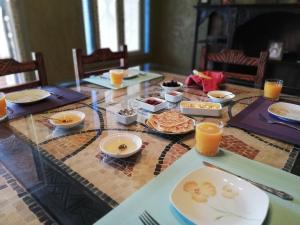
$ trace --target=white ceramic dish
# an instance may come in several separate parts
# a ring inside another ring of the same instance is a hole
[[[163,90],[167,92],[179,90],[183,87],[183,83],[177,81],[177,83],[180,85],[176,87],[168,87],[163,85],[163,83],[160,84],[160,85],[163,89]]]
[[[120,134],[116,134],[107,136],[101,140],[99,146],[101,151],[106,154],[112,157],[117,158],[125,158],[130,156],[138,152],[142,146],[142,142],[141,138],[136,135],[128,133],[118,133]],[[120,150],[118,146],[126,144],[127,148],[122,150]]]
[[[215,117],[220,117],[222,113],[222,107],[220,103],[205,102],[191,101],[183,101],[181,102],[180,103],[180,109],[183,114],[192,115],[210,116]],[[200,105],[197,107],[193,107],[190,105]]]
[[[142,100],[138,100],[139,104],[139,108],[140,107],[148,111],[152,112],[156,112],[163,109],[167,107],[167,101],[159,98],[153,97],[149,97],[147,98],[146,98]],[[152,105],[145,102],[146,101],[148,100],[155,100],[160,102],[162,102],[156,105]]]
[[[128,125],[134,123],[137,119],[137,113],[135,113],[132,115],[128,116],[122,115],[118,113],[117,112],[116,117],[118,122],[123,124]]]
[[[61,128],[67,129],[72,128],[80,124],[84,121],[85,117],[85,113],[84,113],[80,111],[70,110],[72,111],[66,111],[60,112],[55,114],[50,117],[49,122],[54,126]],[[74,120],[69,122],[63,123],[62,123],[58,120],[62,120],[67,119],[65,120],[72,119],[73,118]]]
[[[203,167],[192,172],[183,178],[174,188],[170,195],[170,200],[173,206],[184,216],[195,224],[202,224],[219,225],[223,224],[238,225],[261,225],[266,217],[269,205],[269,198],[263,191],[249,183],[235,176],[213,168]]]
[[[215,91],[211,91],[207,93],[207,95],[210,99],[212,102],[219,103],[224,103],[232,100],[235,96],[233,93],[227,91],[223,91],[217,90]]]
[[[136,69],[127,69],[129,70],[125,70],[124,80],[125,79],[130,79],[136,77],[140,74],[141,74],[141,71],[140,71]],[[110,79],[110,75],[109,72],[104,72],[106,73],[103,73],[102,77],[105,78]]]
[[[51,95],[48,91],[41,89],[29,89],[25,90],[8,93],[6,95],[6,100],[12,103],[19,104],[25,104],[34,103],[42,100],[47,98]]]
[[[183,94],[180,92],[174,91],[170,91],[172,92],[166,92],[165,95],[165,100],[167,100],[167,101],[175,103],[181,101],[183,97]],[[177,95],[172,95],[172,93],[176,94]]]
[[[293,104],[291,103],[282,102],[278,102],[273,104],[268,107],[268,112],[273,115],[281,119],[293,122],[300,122],[300,105]]]

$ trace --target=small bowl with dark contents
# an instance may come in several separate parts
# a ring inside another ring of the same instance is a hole
[[[127,108],[119,110],[117,114],[116,115],[117,121],[120,123],[127,125],[134,123],[137,119],[137,114],[135,110],[134,109]]]
[[[141,101],[139,101],[139,106],[144,109],[151,112],[156,112],[163,109],[167,107],[167,101],[159,98],[153,97],[149,97]]]
[[[161,82],[161,86],[165,91],[169,92],[171,91],[175,91],[181,89],[183,86],[184,85],[180,82],[173,80],[169,81],[164,81],[162,84]]]

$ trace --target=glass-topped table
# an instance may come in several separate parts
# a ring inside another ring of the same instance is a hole
[[[151,113],[138,109],[138,122],[128,126],[119,124],[116,120],[115,115],[119,110],[125,107],[137,107],[135,99],[150,96],[162,96],[162,91],[159,84],[163,79],[158,79],[115,91],[91,84],[85,83],[78,87],[71,88],[90,96],[86,100],[38,114],[0,123],[0,224],[91,224],[95,222],[146,184],[192,148],[194,144],[194,133],[177,136],[163,135],[156,133],[145,126],[144,121]],[[225,149],[253,160],[299,175],[298,147],[236,128],[225,126],[221,147]],[[116,159],[108,157],[99,151],[99,140],[105,136],[122,132],[128,132],[138,135],[143,141],[142,150],[137,154],[125,159]],[[224,107],[221,119],[225,124],[228,120],[257,99],[262,94],[262,90],[230,84],[226,84],[226,89],[236,94],[235,101]],[[86,116],[84,124],[78,127],[67,130],[58,129],[52,126],[46,118],[57,112],[74,109],[84,112]],[[193,100],[208,101],[207,96],[200,89],[184,88],[184,100]],[[164,80],[175,79],[183,82],[185,77],[164,72]],[[169,102],[168,109],[178,109],[178,105]],[[204,121],[206,117],[192,117],[197,121]],[[299,96],[292,99],[300,101]]]

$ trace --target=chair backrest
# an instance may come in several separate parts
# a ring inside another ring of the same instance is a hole
[[[126,45],[122,45],[119,52],[113,52],[108,48],[104,48],[95,50],[94,52],[89,55],[84,55],[82,49],[74,49],[72,50],[73,56],[74,67],[76,79],[81,79],[87,77],[91,75],[100,74],[109,71],[110,69],[117,68],[122,68],[126,69],[128,66],[128,58],[127,47]],[[116,67],[111,67],[104,65],[98,66],[97,70],[90,70],[86,69],[86,66],[90,64],[101,63],[106,62],[110,62],[112,61],[119,61],[119,65],[115,66]]]
[[[37,87],[42,86],[44,86],[48,84],[47,79],[47,77],[42,54],[38,52],[34,53],[33,51],[32,56],[33,60],[32,61],[24,62],[19,62],[15,60],[12,58],[4,59],[0,59],[0,76],[5,76],[5,75],[21,73],[26,72],[35,71],[36,76],[37,74],[38,79],[33,81],[16,85],[2,88],[0,88],[0,91],[5,92],[17,91],[19,90]]]
[[[255,75],[239,73],[235,72],[224,72],[226,78],[232,78],[238,80],[248,81],[253,82],[255,87],[261,87],[265,71],[268,56],[268,52],[264,51],[260,52],[259,58],[246,56],[243,52],[239,50],[225,49],[218,53],[208,53],[207,47],[203,47],[201,52],[200,61],[200,70],[206,70],[207,62],[212,62],[224,64],[238,65],[243,66],[248,66],[257,68]]]

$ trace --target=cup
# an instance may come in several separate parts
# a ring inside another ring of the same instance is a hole
[[[1,92],[0,93],[0,121],[4,119],[5,118],[7,114],[6,105],[5,94]]]
[[[115,86],[121,86],[121,84],[122,84],[125,72],[125,70],[121,69],[114,69],[109,71],[110,76],[111,84]]]
[[[276,101],[280,99],[279,98],[282,88],[283,84],[283,81],[278,79],[267,79],[264,84],[264,97],[267,99]]]
[[[219,149],[219,145],[221,141],[223,130],[223,123],[220,121],[210,121],[208,122],[202,122],[196,125],[196,131],[195,135],[196,141],[196,150],[201,154],[207,156],[214,156],[218,153]]]

